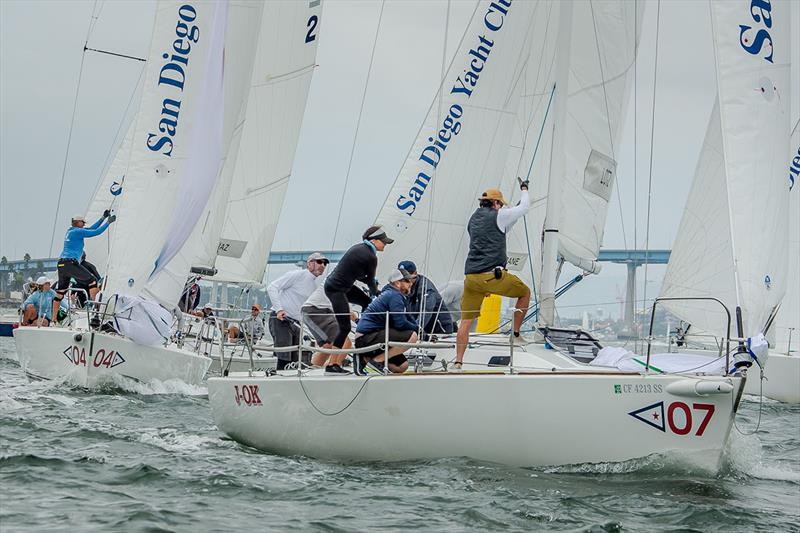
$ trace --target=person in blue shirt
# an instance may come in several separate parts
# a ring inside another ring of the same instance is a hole
[[[41,316],[41,326],[48,327],[52,319],[53,302],[56,296],[56,292],[52,290],[50,281],[46,277],[42,276],[36,280],[37,290],[29,295],[22,305],[23,313],[21,324],[23,326],[32,326],[39,325],[39,320]]]
[[[84,252],[84,239],[102,234],[116,219],[116,215],[111,215],[110,211],[106,210],[98,221],[86,228],[85,218],[81,215],[72,216],[71,226],[65,234],[64,245],[58,263],[58,284],[55,298],[53,302],[53,314],[57,313],[57,308],[69,287],[71,278],[75,280],[79,286],[88,288],[89,298],[93,301],[99,289],[95,276],[80,263]]]
[[[388,278],[389,284],[384,287],[379,296],[372,301],[363,313],[357,325],[355,343],[356,348],[361,348],[385,342],[386,336],[386,313],[389,312],[389,341],[415,343],[417,338],[418,323],[407,314],[407,303],[406,296],[410,293],[413,277],[406,271],[397,269],[392,272]],[[394,373],[402,373],[406,371],[409,363],[404,355],[406,348],[400,347],[389,348],[388,355],[388,369]],[[359,355],[369,361],[369,365],[382,372],[385,354],[382,348]],[[355,365],[357,374],[360,365]]]

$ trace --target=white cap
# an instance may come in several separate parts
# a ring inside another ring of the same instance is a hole
[[[307,259],[307,262],[319,260],[328,260],[322,253],[318,252],[313,252],[315,253],[310,254]]]
[[[411,280],[412,278],[410,274],[406,271],[401,269],[394,269],[390,274],[388,278],[389,283],[391,283],[402,280]]]
[[[41,276],[37,278],[36,283],[38,285],[45,285],[43,284],[48,283],[51,281],[45,276]]]
[[[71,219],[73,221],[84,221],[85,223],[85,219],[84,215],[78,214],[74,215],[73,215]]]

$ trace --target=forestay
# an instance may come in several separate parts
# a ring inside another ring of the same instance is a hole
[[[225,209],[224,225],[220,220],[221,235],[208,234],[207,241],[214,245],[218,273],[211,279],[255,283],[263,281],[268,257],[290,176],[314,68],[320,29],[322,8],[320,0],[266,2],[246,109],[241,119],[224,172],[233,174]]]
[[[770,4],[751,4],[750,0],[711,3],[712,31],[717,71],[720,143],[713,140],[715,125],[711,124],[700,162],[714,158],[705,152],[721,149],[721,185],[707,175],[696,177],[702,184],[694,186],[680,228],[690,236],[681,236],[674,246],[661,296],[690,297],[710,295],[709,288],[720,289],[712,295],[721,298],[733,315],[737,307],[741,308],[745,336],[752,336],[763,331],[770,316],[783,297],[787,284],[788,185],[786,175],[789,129],[789,97],[790,27],[788,2],[774,1]],[[708,304],[671,302],[668,308],[698,329],[724,336],[724,312],[713,311]],[[705,239],[717,257],[704,259],[707,249],[698,249],[691,236]],[[718,213],[720,220],[698,215],[700,209],[709,209],[709,203],[718,208],[728,207]],[[705,265],[694,272],[688,267],[693,261]],[[717,193],[727,197],[722,199],[709,196]]]

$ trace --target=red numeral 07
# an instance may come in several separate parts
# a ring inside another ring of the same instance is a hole
[[[693,424],[691,411],[688,405],[682,402],[674,402],[669,405],[667,413],[667,420],[671,431],[678,435],[686,435],[691,431]],[[695,435],[702,436],[706,429],[715,411],[715,406],[711,404],[694,403],[692,406],[693,410],[704,411],[704,417]],[[684,414],[685,421],[683,426],[679,426],[675,419],[675,410],[681,410]]]

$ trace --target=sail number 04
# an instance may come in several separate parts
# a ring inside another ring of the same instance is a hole
[[[316,36],[315,32],[318,22],[318,15],[312,15],[307,22],[307,26],[308,30],[305,38],[305,42],[309,43],[315,40]]]

